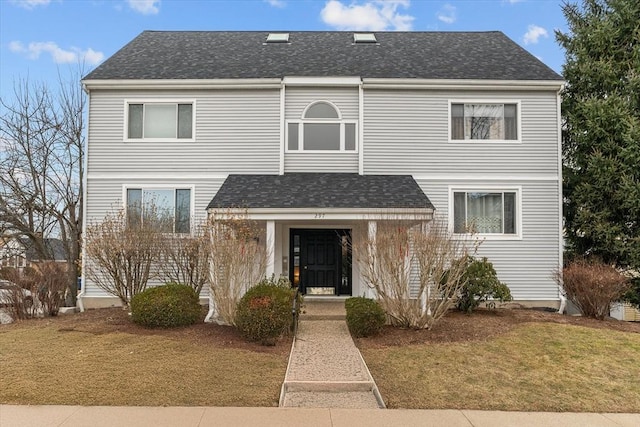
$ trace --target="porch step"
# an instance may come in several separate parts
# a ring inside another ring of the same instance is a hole
[[[357,409],[380,408],[380,406],[374,395],[371,391],[365,392],[351,391],[353,392],[291,392],[287,393],[284,400],[283,407],[302,407],[325,408],[340,408]]]
[[[310,300],[305,297],[302,307],[302,311],[300,316],[300,320],[344,320],[346,317],[346,313],[344,304],[344,300],[320,300],[316,299]]]
[[[284,384],[285,388],[285,392],[371,392],[375,386],[373,382],[369,381],[288,381]]]

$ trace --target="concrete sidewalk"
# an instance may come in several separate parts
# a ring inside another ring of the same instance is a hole
[[[636,427],[640,425],[640,414],[555,413],[498,412],[462,410],[406,410],[274,408],[188,407],[111,407],[53,406],[26,406],[0,405],[0,427],[115,427],[163,427],[167,426],[194,427],[217,426],[290,426],[331,427],[388,426],[507,427],[540,427]]]

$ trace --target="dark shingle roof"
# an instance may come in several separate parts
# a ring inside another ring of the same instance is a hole
[[[29,238],[20,238],[19,240],[24,248],[26,259],[30,261],[53,260],[58,261],[62,261],[66,260],[66,251],[62,240],[55,238],[44,238],[43,241],[44,249],[46,253],[44,258],[38,254],[36,247]]]
[[[347,173],[288,173],[283,175],[229,175],[215,196],[209,204],[207,208],[349,208],[392,209],[433,208],[432,204],[411,175],[363,175]]]
[[[264,44],[268,31],[247,32],[175,31],[145,31],[84,78],[89,79],[225,79],[248,78],[281,78],[285,76],[317,77],[330,76],[356,76],[364,78],[480,79],[501,80],[563,80],[560,76],[501,32],[375,32],[379,44],[353,44],[353,32],[290,32],[290,43]]]

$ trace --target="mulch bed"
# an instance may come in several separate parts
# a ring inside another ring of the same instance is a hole
[[[486,340],[508,332],[519,325],[532,322],[549,322],[561,324],[568,324],[601,329],[610,329],[625,332],[640,333],[640,322],[629,322],[607,319],[602,321],[586,318],[559,314],[541,309],[512,308],[514,309],[497,309],[493,310],[479,309],[470,315],[456,311],[452,311],[443,318],[430,330],[419,330],[403,329],[386,326],[378,336],[356,339],[359,348],[374,348],[435,343],[454,343]]]
[[[378,336],[366,338],[356,339],[358,346],[362,348],[373,348],[434,343],[455,343],[469,341],[482,341],[508,332],[522,324],[532,322],[549,322],[635,333],[640,333],[640,322],[627,322],[610,319],[600,321],[593,319],[563,315],[539,309],[512,308],[491,310],[479,309],[470,315],[456,311],[451,311],[430,330],[419,330],[403,329],[386,326]],[[219,348],[245,349],[251,351],[285,354],[289,354],[291,343],[290,338],[284,338],[273,346],[265,346],[248,342],[240,336],[236,329],[232,327],[199,322],[192,326],[168,329],[153,329],[140,326],[132,322],[127,311],[120,308],[90,309],[81,313],[22,321],[9,325],[1,325],[0,334],[4,328],[53,326],[63,333],[73,331],[97,334],[105,334],[118,332],[145,335],[154,335],[186,339],[193,342],[209,343]]]
[[[8,325],[0,325],[0,334],[4,328],[37,327],[46,327],[53,326],[61,332],[82,332],[96,334],[122,333],[163,336],[200,343],[213,345],[218,348],[244,349],[249,351],[279,354],[288,354],[291,347],[290,337],[286,337],[277,342],[275,346],[263,346],[259,344],[247,342],[234,327],[205,323],[203,321],[207,310],[203,310],[202,320],[191,326],[166,329],[156,328],[146,328],[132,322],[127,310],[120,308],[103,308],[101,309],[90,309],[82,313],[68,314],[52,317],[24,320]]]

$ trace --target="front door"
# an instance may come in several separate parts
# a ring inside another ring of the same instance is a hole
[[[351,295],[351,253],[349,241],[350,230],[322,229],[291,229],[290,257],[292,261],[290,274],[293,284],[299,286],[300,291],[305,294],[328,295]]]

